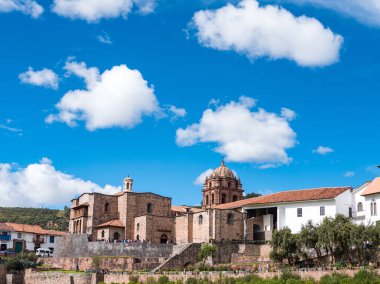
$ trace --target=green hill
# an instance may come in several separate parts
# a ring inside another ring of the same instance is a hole
[[[31,208],[9,207],[0,207],[0,222],[10,222],[23,224],[38,225],[45,229],[50,229],[62,231],[67,231],[68,229],[70,209],[66,207],[62,210],[49,209],[45,208]]]

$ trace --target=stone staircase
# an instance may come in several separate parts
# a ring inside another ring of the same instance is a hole
[[[199,251],[201,247],[201,244],[193,243],[188,243],[190,244],[176,245],[174,246],[172,255],[168,258],[162,263],[151,271],[153,273],[157,272],[163,269],[170,269],[177,268],[181,267],[181,268],[188,264],[195,264],[197,260],[197,256]]]

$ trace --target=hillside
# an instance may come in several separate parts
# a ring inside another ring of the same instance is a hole
[[[68,230],[69,217],[70,209],[66,207],[62,210],[49,209],[45,208],[31,208],[9,207],[0,207],[0,222],[11,222],[24,224],[39,225],[45,229],[50,229],[64,231]]]

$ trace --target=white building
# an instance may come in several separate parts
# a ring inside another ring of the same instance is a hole
[[[11,223],[0,223],[0,251],[8,250],[12,250],[17,252],[28,251],[34,251],[38,248],[46,248],[50,249],[54,251],[57,241],[57,239],[65,235],[66,233],[58,231],[42,229],[40,226],[35,225],[31,225]]]

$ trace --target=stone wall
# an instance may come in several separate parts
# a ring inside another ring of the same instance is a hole
[[[215,218],[215,231],[214,238],[216,241],[231,240],[243,240],[244,236],[244,218],[243,213],[233,210],[222,210],[214,209],[215,213],[214,212]],[[232,214],[232,222],[228,222],[228,215]]]
[[[60,284],[95,284],[99,282],[99,281],[103,281],[103,275],[99,276],[95,274],[85,273],[73,273],[51,272],[35,272],[30,269],[26,269],[24,279],[24,284],[53,284],[51,283]]]
[[[55,252],[55,257],[78,257],[101,256],[129,256],[137,258],[155,258],[164,257],[166,258],[170,256],[173,250],[173,245],[171,244],[136,243],[118,243],[96,242],[88,242],[86,234],[71,234],[61,238],[57,244]]]
[[[193,218],[192,219],[193,215],[191,214],[183,214],[185,215],[175,217],[175,240],[176,244],[184,244],[192,242],[191,237],[190,239],[191,234],[189,232],[190,222],[192,222]]]
[[[108,271],[125,271],[146,270],[150,270],[158,266],[163,259],[159,258],[140,258],[140,259],[128,257],[100,257],[99,260],[98,267],[93,263],[94,259],[90,257],[82,257],[78,258],[42,258],[38,260],[43,262],[45,267],[49,269],[72,270],[76,270],[77,265],[78,263],[78,269],[81,271],[101,269]]]
[[[5,284],[6,282],[6,269],[4,265],[0,265],[0,284]]]

